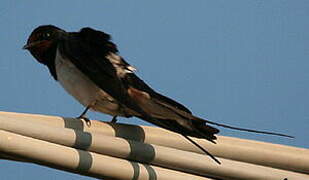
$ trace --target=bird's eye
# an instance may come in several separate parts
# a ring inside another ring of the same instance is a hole
[[[49,39],[51,37],[51,33],[43,33],[42,36],[43,39]]]

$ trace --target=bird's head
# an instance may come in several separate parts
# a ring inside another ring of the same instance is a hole
[[[38,62],[45,64],[47,64],[46,63],[52,54],[54,56],[56,52],[57,44],[61,38],[66,32],[63,30],[55,26],[51,25],[42,25],[44,26],[40,26],[33,30],[33,31],[30,35],[27,41],[27,44],[22,48],[29,50],[32,55],[36,58]]]

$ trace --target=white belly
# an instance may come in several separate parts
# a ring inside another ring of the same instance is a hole
[[[55,61],[57,77],[59,82],[67,92],[79,101],[82,105],[86,106],[90,106],[92,110],[99,111],[114,116],[116,115],[123,116],[123,115],[117,102],[110,96],[98,87],[87,77],[80,71],[68,60],[62,57],[58,51],[58,49]]]

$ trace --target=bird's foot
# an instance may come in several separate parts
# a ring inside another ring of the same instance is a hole
[[[111,119],[111,123],[116,123],[117,121],[117,116],[113,116],[112,121]]]
[[[84,115],[82,115],[76,118],[84,121],[85,121],[86,124],[89,128],[91,125],[91,120]]]
[[[78,116],[77,119],[84,120],[88,127],[92,126],[91,125],[91,122],[89,118],[86,117],[86,114],[87,112],[90,108],[90,106],[87,106],[83,112],[82,111],[81,115]]]

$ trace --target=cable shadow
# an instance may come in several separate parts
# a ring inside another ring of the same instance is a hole
[[[113,128],[115,132],[115,136],[118,137],[122,138],[126,140],[130,146],[130,153],[127,158],[130,160],[136,161],[148,164],[152,162],[154,160],[155,156],[155,150],[152,145],[144,143],[145,138],[145,134],[144,129],[140,127],[135,125],[121,124],[116,123],[118,124],[109,123],[108,125],[109,125]]]
[[[138,180],[140,175],[140,168],[138,163],[136,162],[130,162],[131,165],[133,169],[133,175],[132,180]]]
[[[157,180],[157,175],[155,171],[151,166],[143,164],[141,164],[143,166],[144,166],[148,174],[148,179],[151,180]],[[138,180],[141,172],[140,173],[140,164],[136,163],[138,162],[130,162],[130,163],[133,168],[134,174],[132,180]]]
[[[109,125],[113,128],[115,132],[115,136],[118,137],[139,142],[144,142],[145,138],[145,134],[144,130],[140,126],[127,124],[115,123],[106,123]]]
[[[80,172],[88,172],[92,165],[93,161],[93,159],[90,153],[86,151],[78,150],[77,151],[79,155],[79,163],[77,167],[76,168],[77,171]]]
[[[155,150],[153,146],[149,144],[145,144],[144,142],[145,138],[145,134],[144,129],[140,127],[135,125],[122,124],[118,123],[117,124],[111,123],[107,123],[114,129],[115,133],[115,136],[118,137],[122,138],[126,140],[130,146],[130,153],[127,157],[128,160],[130,160],[134,173],[132,180],[136,180],[139,178],[140,174],[140,168],[138,162],[142,163],[142,164],[148,172],[149,180],[157,180],[157,175],[155,171],[152,167],[147,164],[149,164],[154,160],[155,156]]]
[[[147,171],[149,176],[149,180],[157,180],[157,175],[155,171],[151,166],[144,164],[143,165]]]
[[[73,148],[77,149],[77,150],[79,157],[79,163],[76,169],[79,173],[88,172],[91,167],[93,163],[93,159],[91,155],[87,150],[91,146],[92,142],[92,135],[89,133],[84,131],[84,123],[80,120],[78,120],[74,118],[63,118],[64,122],[64,127],[69,129],[73,129],[76,138],[74,143]]]
[[[118,124],[108,123],[115,131],[115,136],[125,139],[128,143],[130,147],[130,154],[126,158],[132,166],[134,174],[132,180],[139,179],[140,175],[140,162],[144,166],[148,173],[149,180],[157,180],[157,175],[155,171],[152,167],[148,165],[154,160],[155,156],[155,150],[152,145],[143,143],[145,139],[145,134],[144,130],[140,127],[135,125],[122,124]],[[91,146],[92,142],[92,135],[89,133],[84,131],[84,123],[80,120],[73,118],[63,118],[64,122],[64,127],[71,129],[74,131],[76,137],[73,148],[76,148],[79,155],[79,163],[76,169],[76,171],[82,174],[89,171],[93,163],[93,159],[91,155],[87,150]],[[102,144],[104,141],[102,138]]]

